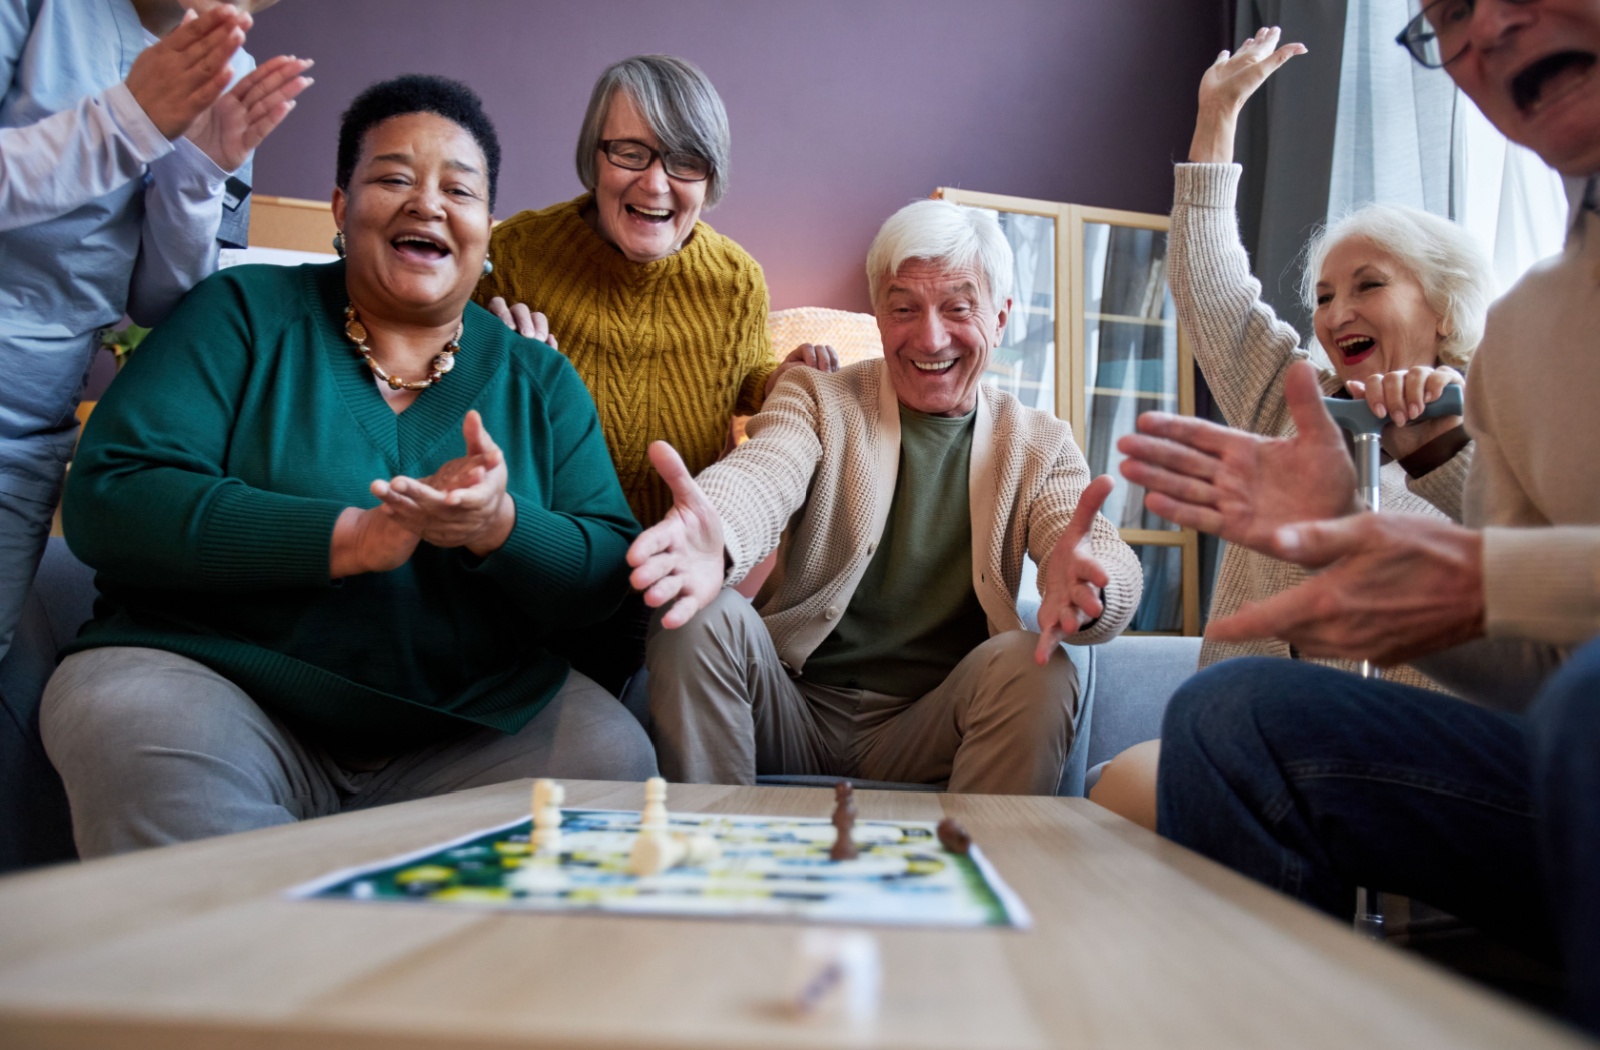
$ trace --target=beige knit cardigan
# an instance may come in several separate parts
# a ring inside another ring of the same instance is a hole
[[[1258,434],[1285,437],[1295,432],[1282,390],[1283,374],[1294,361],[1311,360],[1294,328],[1280,320],[1260,298],[1261,286],[1252,274],[1237,228],[1235,201],[1241,166],[1234,164],[1177,164],[1175,171],[1175,193],[1168,247],[1168,274],[1180,325],[1188,332],[1202,373],[1228,425]],[[1460,521],[1463,489],[1474,451],[1471,444],[1424,478],[1411,479],[1397,462],[1385,463],[1379,476],[1382,512],[1433,514]],[[1210,612],[1213,621],[1234,612],[1245,603],[1262,601],[1307,579],[1306,569],[1229,543],[1225,549]],[[1275,638],[1240,644],[1204,639],[1199,666],[1242,655],[1292,656],[1289,644]],[[1410,667],[1385,670],[1385,679],[1437,690],[1438,685]],[[1319,379],[1326,394],[1337,392],[1343,384],[1332,370],[1319,365]],[[1318,663],[1354,671],[1351,662],[1317,659]]]
[[[736,584],[774,548],[779,551],[776,567],[755,600],[783,663],[796,673],[839,620],[880,542],[896,486],[900,440],[898,404],[882,358],[853,365],[833,374],[803,368],[788,372],[748,428],[749,440],[696,478],[721,515],[731,567],[726,580]],[[970,509],[974,590],[988,618],[990,634],[1023,628],[1016,604],[1025,553],[1037,561],[1040,581],[1047,579],[1050,556],[1091,476],[1067,424],[984,385],[978,400],[970,463]],[[1090,547],[1109,575],[1102,615],[1071,639],[1075,644],[1093,644],[1114,638],[1131,619],[1139,600],[1143,577],[1136,557],[1108,520],[1098,514],[1090,530]]]

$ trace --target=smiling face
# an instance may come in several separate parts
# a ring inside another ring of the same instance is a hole
[[[991,300],[985,279],[975,267],[949,268],[939,260],[908,259],[895,275],[886,275],[879,283],[876,313],[890,379],[901,405],[930,415],[961,416],[975,409],[981,378],[995,346],[999,345],[1011,304],[1009,299],[998,308]]]
[[[335,190],[332,214],[346,236],[347,284],[359,307],[396,320],[441,325],[459,316],[482,274],[491,225],[488,203],[487,163],[473,136],[452,121],[432,113],[412,113],[386,119],[366,131],[347,191]]]
[[[644,264],[666,258],[680,249],[690,236],[704,204],[709,181],[688,182],[668,177],[658,157],[643,171],[628,170],[611,163],[602,151],[598,151],[595,196],[596,215],[599,234],[632,261]],[[660,152],[661,143],[626,91],[618,90],[612,96],[600,136],[601,140],[632,139]]]
[[[1457,84],[1506,137],[1537,152],[1545,162],[1567,175],[1587,175],[1600,171],[1600,0],[1539,0],[1516,4],[1498,0],[1478,0],[1471,14],[1465,52],[1445,67]]]
[[[1335,245],[1325,257],[1316,285],[1315,332],[1341,379],[1364,379],[1370,375],[1437,363],[1444,322],[1428,304],[1420,282],[1397,259],[1365,237],[1349,237]]]

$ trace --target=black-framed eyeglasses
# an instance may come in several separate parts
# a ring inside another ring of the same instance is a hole
[[[1422,9],[1395,38],[1396,42],[1406,48],[1415,61],[1427,68],[1441,68],[1456,60],[1467,49],[1476,0],[1435,0]],[[1502,0],[1507,3],[1526,4],[1535,0]]]
[[[707,180],[712,172],[711,161],[698,155],[684,152],[660,152],[641,142],[629,139],[601,140],[596,144],[611,164],[628,170],[645,171],[658,157],[662,161],[663,169],[668,176],[681,181],[695,182]]]

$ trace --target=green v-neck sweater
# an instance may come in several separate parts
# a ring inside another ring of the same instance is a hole
[[[589,393],[566,359],[543,344],[517,336],[482,308],[468,304],[455,369],[396,416],[343,333],[345,264],[298,267],[244,266],[223,271],[204,281],[142,346],[91,417],[71,472],[63,510],[68,545],[99,574],[97,615],[66,652],[109,646],[145,646],[175,652],[206,664],[239,685],[263,707],[328,745],[358,754],[391,754],[481,725],[512,733],[523,727],[564,684],[569,665],[542,644],[549,631],[597,622],[615,609],[626,589],[625,550],[638,530],[618,483]],[[329,579],[330,544],[335,521],[344,508],[376,506],[368,485],[377,478],[425,476],[465,451],[462,418],[475,407],[506,457],[517,522],[506,545],[486,558],[422,543],[407,564],[390,572]]]

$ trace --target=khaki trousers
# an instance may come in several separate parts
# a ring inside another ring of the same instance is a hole
[[[1019,630],[994,636],[971,651],[937,689],[919,698],[821,686],[788,676],[761,619],[746,599],[728,589],[684,627],[667,631],[654,622],[647,648],[650,702],[661,772],[671,781],[698,783],[753,784],[758,774],[822,774],[919,783],[946,783],[953,793],[1055,794],[1072,740],[1079,689],[1074,664],[1059,647],[1043,668],[1033,661],[1038,634]]]

